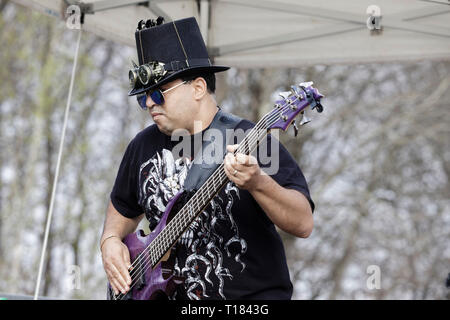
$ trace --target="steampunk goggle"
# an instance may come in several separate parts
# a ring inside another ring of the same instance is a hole
[[[129,70],[129,78],[130,86],[135,89],[140,88],[151,83],[153,84],[158,82],[162,78],[165,76],[168,71],[164,69],[164,63],[153,61],[149,63],[138,66],[132,61],[133,65],[133,69]]]

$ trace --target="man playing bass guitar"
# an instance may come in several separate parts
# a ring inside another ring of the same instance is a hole
[[[295,236],[305,238],[312,233],[314,204],[311,199],[304,175],[288,151],[269,133],[264,142],[269,155],[276,155],[276,161],[262,164],[258,156],[244,150],[238,138],[228,143],[223,151],[220,163],[214,168],[216,176],[206,177],[196,189],[208,191],[210,197],[200,206],[188,208],[189,203],[175,216],[166,212],[170,209],[175,210],[172,201],[186,184],[200,147],[209,129],[213,128],[219,115],[233,120],[233,130],[247,132],[256,126],[252,122],[226,114],[218,107],[214,97],[215,87],[215,73],[229,69],[211,64],[196,21],[194,17],[165,23],[160,19],[140,22],[135,34],[139,66],[135,63],[129,75],[132,89],[128,95],[136,95],[140,105],[150,113],[154,123],[137,134],[126,149],[111,194],[100,245],[104,267],[110,286],[110,298],[150,299],[164,296],[169,299],[291,299],[293,288],[289,276],[283,244],[275,226]],[[151,230],[161,232],[142,253],[132,253],[133,241],[143,240],[145,235],[135,236],[127,245],[124,239],[134,232],[143,217],[147,219]],[[196,213],[182,228],[182,233],[174,235],[175,242],[167,243],[170,257],[157,244],[164,244],[159,238],[168,235],[169,220],[179,220],[173,226],[184,221],[180,218],[183,213]],[[185,132],[180,136],[189,148],[183,148],[181,153],[172,151],[179,145],[179,139],[173,139],[177,132]],[[148,271],[158,267],[163,275],[147,275]],[[276,162],[276,170],[265,174],[265,167],[274,166]],[[159,278],[165,284],[158,284],[151,277]],[[216,178],[220,180],[220,188],[213,183]],[[145,286],[153,286],[152,291],[146,290]]]

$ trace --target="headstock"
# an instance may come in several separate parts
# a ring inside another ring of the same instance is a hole
[[[320,102],[320,101],[323,96],[317,89],[312,86],[314,82],[305,82],[291,86],[291,90],[286,92],[281,92],[280,95],[282,99],[277,100],[274,109],[266,115],[268,128],[269,130],[274,129],[281,129],[286,131],[289,126],[293,124],[296,136],[298,132],[298,129],[295,123],[295,119],[299,114],[303,115],[300,124],[301,126],[311,121],[306,115],[306,109],[309,105],[312,110],[316,109],[319,113],[323,111],[323,107]]]

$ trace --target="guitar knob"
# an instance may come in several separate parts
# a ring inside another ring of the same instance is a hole
[[[303,110],[302,115],[303,115],[300,124],[302,126],[306,124],[311,121],[311,119],[307,117],[305,110],[304,112]]]
[[[320,102],[321,101],[317,101],[316,104],[316,106],[317,112],[321,113],[323,111],[323,107]]]
[[[294,120],[293,123],[294,132],[294,136],[297,137],[299,129],[298,128],[296,124],[296,120]]]

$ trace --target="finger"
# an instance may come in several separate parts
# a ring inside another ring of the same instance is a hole
[[[124,249],[123,252],[123,258],[125,263],[124,265],[126,269],[127,270],[124,270],[126,277],[128,287],[130,285],[131,285],[130,269],[131,268],[130,255],[128,249]]]
[[[229,179],[232,180],[233,177],[232,176],[231,172],[234,171],[230,163],[229,162],[225,162],[227,163],[224,163],[224,170]]]
[[[234,156],[230,155],[225,162],[223,166],[227,168],[229,174],[233,175],[231,176],[236,176],[235,170],[236,171],[242,171],[245,167],[237,163]]]
[[[245,166],[253,166],[258,164],[257,160],[254,156],[250,155],[246,155],[241,153],[237,153],[235,156],[236,158],[236,162]]]
[[[249,165],[258,165],[258,163],[257,158],[251,155],[248,155],[249,162],[248,160]]]
[[[131,284],[131,280],[128,269],[125,264],[121,264],[118,268],[120,273],[120,282],[123,290],[128,291],[129,289],[129,285]]]
[[[237,163],[244,166],[251,166],[255,164],[253,163],[252,162],[251,157],[247,155],[240,153],[238,153],[235,155],[236,159],[236,163]]]
[[[242,185],[242,181],[238,173],[234,174],[235,170],[232,166],[228,165],[227,164],[224,168],[226,174],[229,179],[230,180],[238,186]]]
[[[231,174],[234,176],[235,176],[239,173],[244,173],[242,172],[246,171],[249,166],[250,165],[246,165],[239,163],[240,162],[236,160],[236,157],[230,154],[227,154],[230,156],[227,156],[224,162],[224,166],[226,166]],[[241,161],[245,161],[242,157],[241,160]],[[235,174],[235,170],[239,172]]]
[[[109,269],[110,277],[113,281],[113,282],[116,286],[117,289],[124,293],[128,290],[126,290],[127,285],[125,280],[120,272],[116,266],[112,264]]]
[[[114,294],[117,295],[121,292],[120,285],[116,279],[115,278],[111,278],[110,280],[109,278],[109,282],[113,291],[114,291]]]
[[[228,166],[230,172],[233,172],[234,170],[233,168],[236,164],[236,160],[234,156],[230,153],[229,153],[225,156],[224,161],[224,166]]]
[[[226,157],[228,162],[231,164],[236,164],[236,158],[234,154],[232,153],[227,153]]]
[[[226,174],[231,181],[235,182],[236,177],[233,174],[233,173],[235,170],[229,163],[225,165],[224,168]]]
[[[119,294],[120,290],[120,285],[116,279],[108,275],[108,281],[115,295]]]
[[[241,165],[245,165],[247,161],[247,156],[241,153],[236,153],[235,155],[236,163],[240,164]]]
[[[236,144],[232,145],[227,145],[227,151],[233,153],[238,148],[239,144]]]
[[[117,279],[112,279],[110,283],[114,284],[114,292],[116,296],[120,294],[126,295],[124,294],[126,294],[128,290],[125,289],[121,287],[121,286]],[[113,285],[110,286],[113,287]]]

